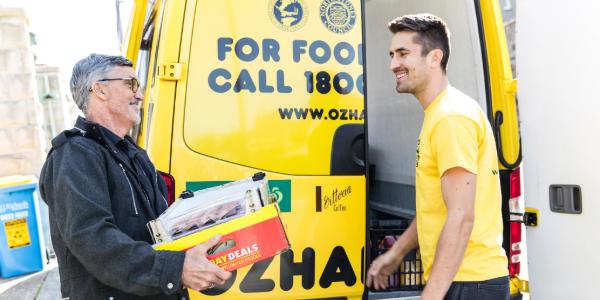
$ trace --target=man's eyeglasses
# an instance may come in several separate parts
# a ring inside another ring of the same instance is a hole
[[[104,78],[106,79],[102,79],[96,80],[100,82],[105,81],[123,80],[124,81],[129,85],[131,89],[134,94],[137,93],[138,90],[140,85],[138,80],[135,78]],[[90,93],[92,91],[91,87],[90,89]]]

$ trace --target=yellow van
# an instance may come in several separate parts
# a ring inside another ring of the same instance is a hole
[[[394,277],[391,290],[381,292],[368,291],[363,282],[370,260],[383,251],[414,215],[414,151],[422,114],[414,99],[396,94],[389,69],[387,20],[406,13],[431,12],[446,19],[452,31],[452,57],[448,69],[449,78],[455,86],[477,99],[490,116],[499,144],[505,219],[505,247],[510,258],[513,299],[520,299],[527,286],[519,278],[522,208],[519,183],[520,147],[513,82],[498,2],[492,0],[439,2],[435,0],[267,0],[259,1],[237,0],[202,1],[186,0],[136,0],[123,48],[125,55],[135,63],[145,94],[141,125],[134,134],[139,144],[146,149],[168,184],[171,200],[184,189],[196,190],[247,177],[259,171],[267,173],[271,191],[277,198],[292,250],[274,258],[237,270],[226,285],[198,293],[192,291],[192,299],[363,299],[408,298],[418,296],[424,285],[418,253],[413,253]]]

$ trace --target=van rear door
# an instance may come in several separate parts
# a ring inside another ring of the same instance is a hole
[[[196,190],[229,181],[247,177],[259,171],[266,172],[272,193],[278,197],[280,211],[292,249],[275,257],[235,271],[233,276],[225,285],[201,292],[191,292],[191,299],[315,299],[341,297],[345,299],[360,299],[364,291],[362,283],[366,220],[365,216],[364,115],[361,2],[357,0],[281,0],[259,1],[235,0],[203,1],[186,1],[178,65],[185,69],[177,83],[173,127],[172,154],[170,173],[174,178],[177,192],[185,189]]]
[[[600,104],[597,97],[599,60],[594,57],[600,46],[600,19],[596,16],[600,8],[600,3],[593,1],[576,1],[567,3],[556,0],[550,0],[540,5],[531,1],[520,1],[517,12],[517,61],[520,99],[519,104],[523,142],[524,178],[524,191],[528,206],[539,210],[538,226],[527,228],[528,257],[531,295],[537,299],[597,299],[600,276],[597,269],[600,264],[598,228],[600,217],[600,186],[596,172],[600,166],[600,123],[598,119]]]

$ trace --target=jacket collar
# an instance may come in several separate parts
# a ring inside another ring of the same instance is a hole
[[[96,141],[107,148],[123,165],[131,171],[134,171],[130,165],[129,159],[126,154],[121,151],[120,152],[117,148],[115,143],[119,141],[119,137],[117,136],[108,129],[97,123],[92,122],[80,116],[79,116],[76,121],[74,128],[71,130],[77,130],[82,136],[90,138]],[[127,136],[125,136],[126,140],[128,137],[131,142],[132,140]]]
[[[108,131],[109,130],[96,123],[89,121],[82,117],[78,117],[75,126],[71,131],[81,135],[97,141],[100,144],[106,147],[107,149],[124,169],[132,175],[137,173],[130,164],[130,160],[122,151],[118,151],[115,144],[106,135],[104,131]],[[149,201],[141,201],[141,202],[148,213],[151,219],[155,219],[157,216],[150,204]],[[131,176],[132,182],[140,195],[144,195],[144,190],[136,176]],[[136,148],[140,149],[128,135],[124,137],[133,144]]]

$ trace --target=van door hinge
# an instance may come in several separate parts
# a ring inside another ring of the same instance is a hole
[[[517,90],[517,80],[515,79],[509,79],[511,80],[506,80],[504,81],[505,87],[506,92],[510,94],[515,94]]]
[[[511,290],[513,290],[513,288],[516,288],[519,292],[524,293],[522,292],[528,293],[529,291],[529,282],[526,280],[521,280],[520,278],[516,277],[512,277],[511,279],[510,277],[511,286],[512,284]]]
[[[531,208],[527,207],[524,214],[523,219],[523,223],[527,226],[533,227],[537,227],[538,226],[539,218],[539,210],[535,208]]]
[[[157,70],[157,74],[160,80],[177,80],[182,79],[185,71],[185,65],[181,63],[160,63],[158,66]]]

